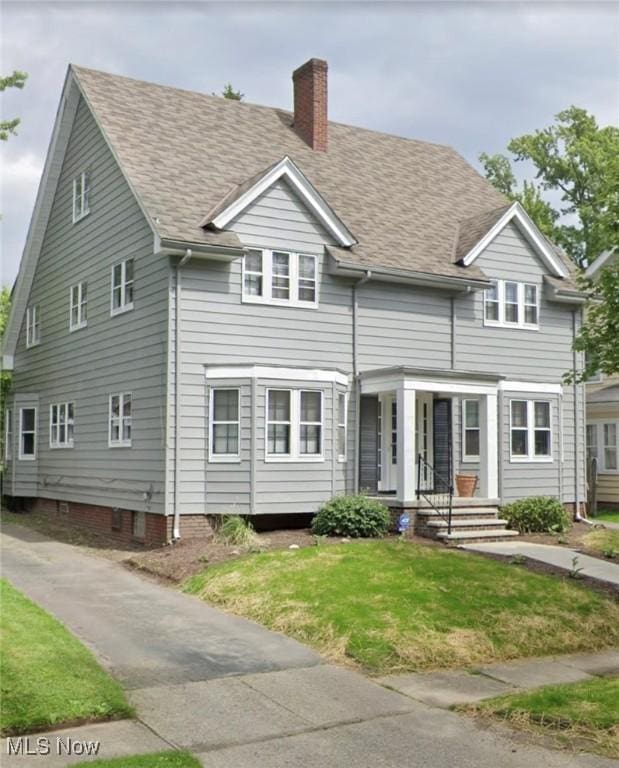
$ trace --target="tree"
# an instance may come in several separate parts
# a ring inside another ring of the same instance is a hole
[[[613,126],[600,128],[593,116],[583,109],[573,106],[556,115],[556,122],[552,126],[512,139],[507,147],[516,162],[530,161],[536,170],[535,177],[538,183],[525,181],[522,189],[518,189],[509,158],[501,154],[490,156],[484,153],[480,157],[487,178],[510,199],[520,201],[542,231],[564,249],[578,265],[590,264],[603,252],[619,245],[619,129]],[[563,205],[557,210],[543,197],[543,193],[551,190],[559,192]]]
[[[581,278],[582,288],[589,291],[593,298],[588,304],[584,322],[574,342],[574,350],[585,352],[585,365],[583,370],[575,375],[571,373],[565,376],[567,382],[584,381],[592,377],[598,371],[606,375],[610,375],[619,372],[619,260],[616,263],[604,266],[600,271],[595,283]]]
[[[0,92],[4,92],[8,88],[15,88],[22,89],[28,76],[26,73],[15,70],[12,74],[6,77],[0,77]],[[17,127],[20,123],[20,118],[12,118],[14,119],[0,121],[0,140],[6,141],[11,134],[15,135]]]
[[[4,433],[5,403],[11,383],[11,375],[9,371],[0,370],[0,445],[2,448],[2,456],[4,456]],[[0,290],[0,347],[1,347],[9,315],[11,302],[11,294],[10,290],[7,286],[3,286]],[[0,467],[2,463],[2,459],[0,459]]]
[[[231,83],[227,83],[224,88],[221,94],[224,98],[232,100],[241,101],[245,95],[239,91],[235,91]]]

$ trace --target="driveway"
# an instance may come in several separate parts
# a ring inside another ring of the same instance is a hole
[[[518,741],[511,732],[495,728],[481,729],[474,721],[446,710],[433,707],[373,682],[354,672],[324,664],[312,651],[293,641],[248,622],[213,609],[198,600],[144,579],[105,559],[83,553],[72,546],[50,541],[27,529],[7,524],[2,531],[2,574],[35,601],[59,618],[95,652],[103,664],[123,682],[143,724],[167,744],[192,750],[206,768],[288,768],[294,765],[321,768],[378,768],[527,768],[544,764],[544,768],[609,768],[616,763],[598,757],[557,752]],[[7,768],[44,765],[53,768],[65,763],[21,757],[7,760]]]

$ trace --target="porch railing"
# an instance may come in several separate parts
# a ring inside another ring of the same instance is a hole
[[[422,454],[418,454],[417,463],[417,499],[423,498],[447,524],[447,533],[452,534],[452,517],[453,495],[454,489],[452,483],[435,470]]]

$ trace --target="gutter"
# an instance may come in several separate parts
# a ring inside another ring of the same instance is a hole
[[[184,260],[187,250],[191,251],[191,258],[207,258],[211,260],[231,261],[244,255],[247,249],[243,245],[236,246],[214,245],[212,244],[157,238],[155,244],[154,251],[156,255],[182,256]]]
[[[180,528],[180,508],[181,428],[181,376],[180,372],[181,360],[181,269],[193,256],[192,250],[187,248],[175,268],[176,279],[175,296],[175,417],[174,468],[174,505],[173,542],[181,539]]]
[[[353,379],[355,390],[355,428],[356,434],[354,456],[354,492],[356,495],[359,491],[360,445],[360,380],[358,370],[358,329],[357,325],[358,317],[358,288],[372,279],[372,270],[366,269],[364,275],[353,284],[352,289],[352,308],[353,312],[352,323],[352,357]]]

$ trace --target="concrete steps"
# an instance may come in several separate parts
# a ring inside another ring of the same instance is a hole
[[[452,533],[448,535],[447,531],[437,533],[436,538],[451,546],[457,546],[464,544],[499,542],[504,542],[518,535],[518,531],[506,530],[485,530],[453,531],[452,527]]]
[[[498,508],[494,505],[475,505],[472,498],[472,504],[464,506],[456,506],[452,507],[451,533],[447,532],[448,524],[441,514],[433,509],[417,509],[415,515],[415,532],[419,535],[439,540],[450,546],[455,546],[474,543],[507,541],[518,535],[516,531],[506,530],[507,521],[499,517]]]

